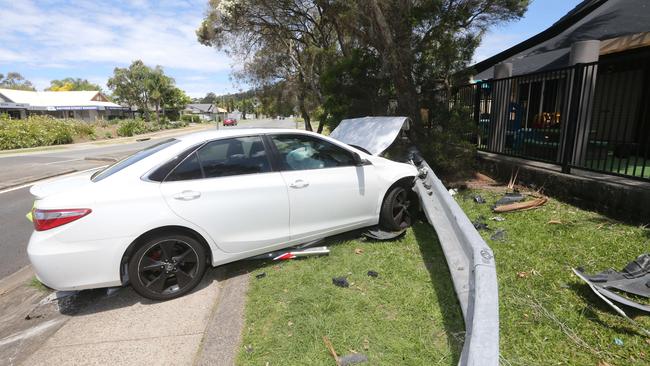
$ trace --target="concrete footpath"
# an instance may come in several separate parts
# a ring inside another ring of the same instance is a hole
[[[41,322],[36,321],[32,327],[9,335],[0,334],[0,343],[5,349],[0,355],[0,365],[149,365],[233,365],[239,347],[248,282],[248,272],[238,270],[237,263],[208,270],[204,279],[197,289],[184,297],[164,302],[151,302],[137,295],[130,287],[121,288],[107,296],[103,290],[94,290],[81,292],[78,296],[87,300],[66,317],[60,314],[42,315],[46,311],[33,310],[29,313],[43,318]],[[43,327],[54,327],[45,338],[41,332]],[[59,305],[56,310],[70,313],[69,306]],[[29,322],[30,315],[13,321]],[[31,337],[37,337],[38,343],[29,342]],[[10,292],[1,296],[11,296]]]

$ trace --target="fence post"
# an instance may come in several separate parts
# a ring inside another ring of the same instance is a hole
[[[571,170],[571,164],[575,146],[579,112],[581,105],[580,106],[584,69],[584,64],[579,63],[575,65],[572,71],[572,80],[570,94],[569,114],[567,120],[566,136],[562,141],[564,146],[563,147],[562,170],[563,173],[570,174]]]
[[[482,145],[481,137],[480,124],[480,114],[481,110],[480,107],[481,97],[482,83],[478,82],[474,84],[474,103],[473,115],[476,131],[476,135],[477,149]]]

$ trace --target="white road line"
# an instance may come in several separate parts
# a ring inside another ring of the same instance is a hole
[[[43,163],[40,165],[49,165],[63,163],[77,161],[86,160],[83,158],[76,158],[78,159],[73,159],[57,161],[47,163]]]
[[[33,182],[28,183],[23,185],[10,188],[0,191],[0,194],[6,193],[25,188],[36,184],[58,179],[74,175],[76,174],[80,174],[98,169],[104,168],[105,167],[109,165],[105,165],[103,166],[88,169],[81,171],[72,172],[67,174],[57,176]]]

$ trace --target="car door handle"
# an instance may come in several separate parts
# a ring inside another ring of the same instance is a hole
[[[173,198],[179,200],[187,201],[196,199],[200,197],[201,193],[196,191],[186,190],[181,192],[174,195]]]
[[[310,185],[309,184],[309,183],[301,179],[298,179],[289,185],[292,188],[301,189],[299,188],[304,188]]]

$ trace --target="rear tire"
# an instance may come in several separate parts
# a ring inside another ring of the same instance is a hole
[[[129,260],[128,267],[129,278],[133,288],[137,293],[146,298],[159,301],[170,300],[184,295],[196,287],[201,280],[206,269],[206,255],[204,247],[195,239],[186,235],[174,234],[168,234],[150,238],[145,241]]]
[[[410,209],[411,200],[408,188],[403,185],[398,185],[391,188],[385,197],[381,207],[379,224],[383,229],[391,231],[399,231],[407,228],[411,225],[412,221]]]

